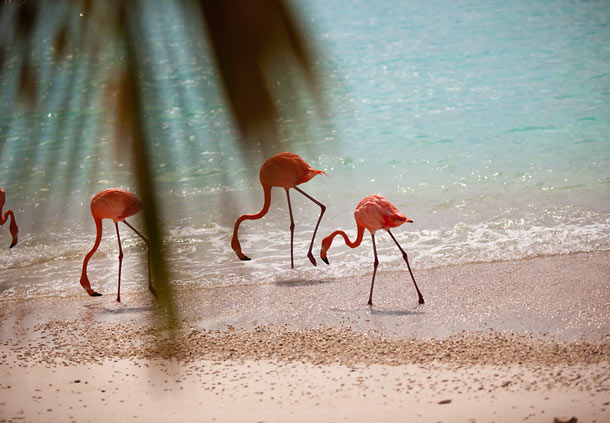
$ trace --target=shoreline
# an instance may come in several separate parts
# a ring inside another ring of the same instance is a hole
[[[418,306],[416,293],[407,271],[378,273],[376,280],[372,307],[367,306],[371,274],[348,278],[309,280],[298,277],[271,283],[211,288],[179,287],[175,289],[175,305],[179,320],[199,329],[212,330],[227,330],[231,328],[250,330],[260,326],[295,329],[348,328],[361,333],[378,334],[399,339],[441,339],[462,333],[494,331],[501,334],[533,335],[566,341],[585,340],[604,343],[610,336],[610,316],[605,312],[610,306],[610,250],[601,252],[548,256],[511,261],[448,266],[440,268],[413,270],[426,303]],[[75,282],[74,296],[0,300],[0,318],[5,329],[13,324],[29,328],[53,320],[95,323],[147,325],[159,321],[153,298],[144,286],[140,290],[123,293],[123,303],[115,303],[113,292],[104,292],[102,297],[89,298]]]
[[[476,264],[416,271],[415,275],[427,303],[418,307],[415,292],[407,272],[378,274],[373,307],[366,306],[371,276],[327,281],[291,280],[266,285],[177,291],[176,305],[182,314],[174,332],[175,343],[168,342],[168,329],[158,319],[148,291],[126,295],[122,304],[115,303],[111,294],[96,298],[80,296],[53,299],[7,300],[0,301],[0,421],[222,421],[376,421],[532,421],[551,422],[555,419],[604,422],[610,418],[610,251],[495,263]]]

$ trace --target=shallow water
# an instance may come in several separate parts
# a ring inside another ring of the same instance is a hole
[[[608,2],[398,2],[313,2],[296,5],[320,54],[317,65],[324,76],[328,118],[307,109],[302,121],[287,119],[282,123],[283,139],[314,168],[325,170],[330,177],[319,176],[301,187],[328,207],[313,252],[318,257],[321,238],[339,227],[355,238],[354,207],[367,194],[382,193],[414,222],[392,231],[409,254],[414,270],[445,265],[610,249],[610,22]],[[229,248],[233,223],[240,214],[257,212],[263,204],[257,171],[266,154],[256,147],[240,152],[208,58],[187,59],[197,46],[183,42],[186,30],[167,5],[151,2],[144,17],[157,90],[151,94],[159,119],[149,123],[155,140],[168,139],[172,148],[155,150],[173,277],[178,285],[217,286],[303,279],[312,280],[371,273],[372,249],[368,234],[360,248],[351,250],[337,241],[329,252],[330,265],[311,266],[305,255],[320,208],[295,192],[291,196],[295,218],[295,270],[290,269],[288,218],[284,192],[274,189],[270,213],[263,220],[246,222],[240,228],[243,250],[254,260],[240,263]],[[82,107],[80,95],[100,81],[87,79],[87,65],[75,60],[56,83],[77,87],[67,103],[44,95],[41,110],[33,116],[3,108],[0,128],[10,127],[2,136],[0,183],[7,191],[7,207],[14,209],[21,228],[19,246],[0,254],[0,297],[80,294],[79,278],[82,259],[93,243],[94,228],[87,206],[94,192],[112,186],[132,187],[125,153],[112,147],[112,133],[99,106]],[[105,237],[89,268],[93,286],[107,293],[115,289],[117,247],[112,223],[104,223]],[[144,247],[124,228],[124,289],[130,291],[146,283]],[[403,269],[405,265],[389,236],[378,233],[379,271]],[[0,93],[3,105],[11,102],[10,76],[18,72],[8,59]],[[77,138],[82,146],[71,156],[65,144]],[[10,243],[7,227],[1,227],[0,242]],[[33,136],[42,140],[34,149],[25,141]],[[58,163],[51,172],[41,164],[50,160]]]

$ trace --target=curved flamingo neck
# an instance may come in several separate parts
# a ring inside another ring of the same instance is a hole
[[[13,222],[15,219],[14,214],[12,210],[10,209],[9,209],[3,214],[5,215],[0,216],[0,225],[1,225],[5,224],[9,217],[10,216]],[[0,205],[0,215],[2,212],[2,208]]]
[[[0,225],[3,225],[6,221],[8,219],[9,213],[12,214],[12,210],[8,209],[2,216],[2,210],[4,206],[5,202],[5,199],[3,198],[1,199],[0,200]],[[14,215],[13,218],[14,220]]]
[[[261,218],[265,216],[269,210],[271,199],[271,186],[263,184],[264,198],[264,204],[260,212],[256,214],[245,214],[239,217],[235,223],[231,246],[240,259],[244,259],[245,255],[242,253],[240,244],[238,238],[238,230],[241,223],[245,220],[256,220]]]
[[[261,218],[265,216],[270,208],[271,196],[271,186],[263,185],[264,195],[264,203],[263,207],[259,213],[250,215],[246,214],[239,217],[236,222],[235,227],[237,228],[243,220],[256,220]]]
[[[18,238],[18,227],[16,223],[15,216],[11,209],[6,210],[6,212],[2,215],[2,211],[4,204],[4,199],[0,204],[0,225],[4,225],[10,216],[11,220],[9,229],[12,236],[12,242],[10,248],[17,244]]]
[[[93,247],[87,254],[84,259],[83,264],[80,282],[81,286],[89,293],[89,295],[95,294],[95,291],[92,290],[87,274],[87,268],[89,260],[99,247],[101,241],[102,235],[102,219],[98,217],[94,216],[94,220],[96,225],[96,237],[95,242]]]
[[[359,246],[363,240],[364,228],[363,226],[358,225],[357,230],[357,236],[354,242],[350,241],[347,235],[344,231],[338,230],[334,232],[329,236],[330,240],[328,247],[329,249],[335,236],[340,235],[344,238],[344,240],[347,246],[351,248],[355,248]]]

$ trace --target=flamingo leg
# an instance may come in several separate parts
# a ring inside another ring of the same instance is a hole
[[[402,248],[393,235],[389,229],[387,231],[401,252],[406,263],[410,274],[416,289],[418,296],[418,303],[420,304],[424,304],[424,299],[417,285],[413,274],[409,264],[407,254]]]
[[[372,300],[374,283],[377,269],[379,263],[376,249],[375,238],[373,233],[371,233],[373,246],[374,256],[374,270],[372,278],[370,293],[369,299],[367,304],[372,307]]]
[[[290,219],[291,225],[290,223],[291,238],[290,242],[291,254],[291,268],[294,269],[293,254],[293,249],[294,231],[295,225],[294,223],[292,211],[290,198],[289,193],[289,188],[285,188],[286,192],[288,204]]]
[[[118,255],[119,260],[118,281],[117,302],[120,302],[120,290],[121,276],[122,264],[123,254],[120,237],[118,225],[118,222],[115,222],[115,224],[117,235],[119,250],[119,257]]]
[[[294,187],[294,189],[316,204],[322,209],[315,227],[307,256],[312,264],[315,266],[317,265],[316,261],[312,253],[315,238],[319,225],[327,207],[297,187]]]
[[[149,289],[154,297],[157,298],[157,293],[155,289],[152,284],[151,275],[151,261],[149,244],[149,240],[125,220],[122,221],[133,231],[146,243],[147,247],[147,255],[148,273]]]

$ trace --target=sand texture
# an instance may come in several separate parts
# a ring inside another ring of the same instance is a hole
[[[76,287],[74,297],[2,301],[0,309],[0,422],[17,421],[266,421],[319,421],[476,422],[552,421],[610,422],[610,253],[600,252],[414,271],[427,303],[419,307],[407,272],[378,274],[373,307],[366,306],[370,276],[324,281],[295,280],[238,287],[177,290],[180,317],[172,334],[156,318],[156,311],[146,290],[128,293],[118,305],[110,292],[99,298],[89,298]]]

